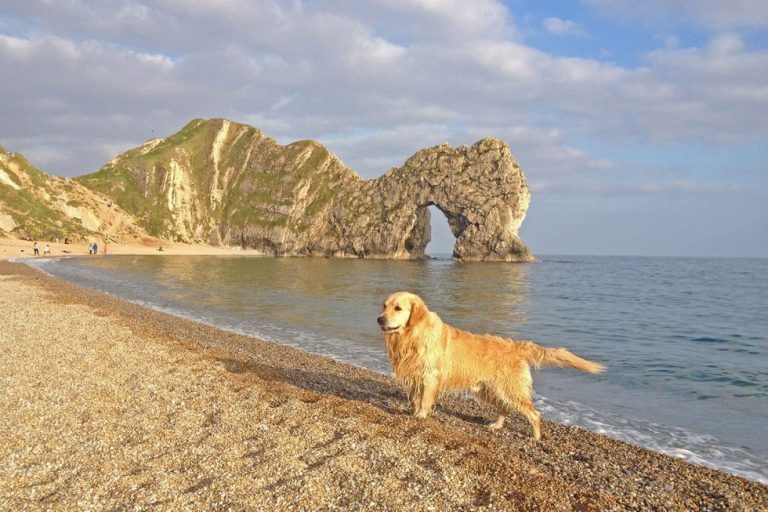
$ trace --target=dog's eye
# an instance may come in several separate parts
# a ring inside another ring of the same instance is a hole
[[[395,306],[395,311],[401,311],[402,308],[399,306]]]

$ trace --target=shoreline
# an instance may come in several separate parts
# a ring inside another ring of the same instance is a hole
[[[246,250],[236,247],[223,247],[177,243],[151,238],[135,239],[131,242],[112,242],[107,245],[106,250],[102,242],[98,240],[98,256],[105,255],[229,255],[245,255],[257,257],[262,255],[254,251]],[[40,254],[39,258],[44,258],[44,248],[46,244],[50,244],[51,252],[50,257],[89,256],[88,242],[73,242],[68,244],[40,239],[37,244]],[[0,237],[0,260],[19,258],[35,258],[33,251],[33,241],[24,240],[6,237]],[[162,247],[163,251],[158,251],[158,247]]]
[[[23,288],[22,296],[32,291],[38,299],[24,306],[43,319],[53,310],[75,308],[89,320],[108,323],[99,333],[86,335],[87,342],[113,348],[117,331],[128,346],[166,353],[173,364],[157,364],[150,358],[132,360],[132,376],[158,372],[154,388],[169,387],[167,409],[153,399],[122,411],[112,421],[136,416],[145,408],[167,415],[175,400],[183,402],[190,393],[200,401],[186,413],[203,419],[182,429],[179,421],[169,428],[149,429],[139,446],[169,438],[179,440],[173,453],[204,474],[205,462],[194,457],[195,446],[180,441],[203,430],[208,433],[201,447],[219,438],[218,449],[231,455],[216,462],[227,465],[215,476],[203,477],[191,470],[187,487],[169,486],[164,457],[142,459],[140,475],[148,472],[153,477],[135,489],[113,484],[99,486],[99,500],[88,502],[93,506],[139,503],[149,506],[148,488],[166,500],[166,506],[212,506],[214,497],[239,496],[227,502],[235,509],[274,507],[372,509],[480,509],[484,508],[618,510],[640,508],[756,510],[768,502],[768,486],[684,461],[577,428],[545,422],[543,442],[532,442],[525,421],[511,417],[503,431],[492,433],[482,425],[494,415],[476,402],[448,398],[442,401],[435,418],[420,422],[406,415],[404,393],[392,379],[367,370],[157,312],[113,297],[50,278],[23,264],[0,262],[0,299],[8,286]],[[19,506],[73,508],[80,496],[58,490],[58,502],[34,501],[38,488],[56,484],[31,485],[22,471],[0,470],[0,494],[20,498]],[[174,393],[167,374],[191,370],[207,377],[200,382],[185,380],[186,393]],[[57,434],[40,425],[23,435],[38,439],[33,445],[47,447]],[[20,340],[34,340],[53,326],[19,325]],[[5,422],[11,434],[36,422]],[[66,480],[89,485],[74,466]],[[38,366],[55,373],[63,369],[44,358]],[[97,350],[92,367],[116,365],[114,361],[104,361]],[[30,389],[11,385],[6,396],[21,396]],[[91,432],[79,444],[98,443],[104,436]],[[36,465],[61,463],[59,457],[43,457]],[[18,347],[10,346],[3,351],[3,359],[12,358]],[[106,443],[113,450],[126,450],[124,443]],[[75,341],[53,334],[55,344]],[[0,454],[5,461],[19,455],[19,451]],[[65,412],[52,423],[72,420]],[[141,458],[124,452],[117,460]],[[108,467],[101,471],[114,477],[116,472]],[[82,414],[93,414],[86,402]],[[269,484],[254,485],[254,477]]]

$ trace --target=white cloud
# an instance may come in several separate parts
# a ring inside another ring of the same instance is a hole
[[[553,35],[562,36],[582,35],[583,32],[576,22],[565,20],[555,17],[548,17],[543,20],[542,24],[546,31]]]
[[[644,93],[656,88],[664,93],[644,109],[647,115],[637,114],[637,125],[647,131],[655,130],[656,135],[715,141],[737,142],[765,138],[768,133],[764,120],[768,114],[768,50],[746,51],[739,37],[731,35],[721,35],[712,39],[707,46],[700,48],[662,49],[649,54],[650,69],[644,78]],[[657,116],[663,123],[652,121]]]
[[[508,11],[504,4],[495,0],[372,0],[364,2],[357,0],[335,0],[320,2],[320,6],[364,21],[367,25],[375,26],[377,30],[388,37],[412,43],[427,41],[439,41],[443,43],[457,43],[479,38],[500,37],[512,37],[515,33],[514,27],[510,24]]]
[[[768,3],[763,0],[586,0],[586,3],[592,5],[601,13],[626,19],[633,22],[669,26],[687,21],[703,27],[718,30],[724,30],[742,28],[768,28]]]
[[[28,56],[30,47],[31,47],[30,41],[22,38],[2,35],[0,35],[0,51],[4,57],[13,60],[23,60]]]
[[[281,2],[236,0],[220,3],[168,0],[151,4],[129,1],[114,4],[73,0],[82,16],[71,13],[73,4],[9,1],[3,8],[21,19],[34,19],[35,35],[0,35],[0,66],[14,71],[0,76],[4,94],[0,115],[7,121],[0,129],[4,145],[20,152],[65,132],[61,147],[83,147],[83,152],[63,152],[59,172],[76,173],[91,170],[115,155],[87,151],[86,141],[95,134],[98,147],[109,147],[109,140],[142,142],[148,138],[172,133],[193,117],[226,117],[253,124],[283,141],[310,137],[328,142],[350,165],[369,175],[400,163],[419,147],[443,142],[470,143],[487,134],[507,139],[525,167],[545,176],[615,168],[618,163],[575,148],[570,138],[598,137],[607,143],[749,142],[766,137],[768,52],[748,49],[736,34],[719,35],[702,47],[686,48],[671,44],[649,54],[643,68],[628,68],[594,59],[557,57],[517,41],[511,15],[502,4],[491,0],[356,1]],[[550,29],[561,32],[574,30],[572,22],[551,17]],[[13,141],[25,141],[23,147],[13,147]]]

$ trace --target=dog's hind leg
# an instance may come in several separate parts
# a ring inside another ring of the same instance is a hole
[[[530,398],[520,398],[512,402],[513,407],[522,413],[528,420],[531,426],[533,432],[533,436],[536,441],[540,440],[541,435],[540,430],[540,413],[534,408]]]
[[[498,393],[493,391],[485,385],[479,385],[472,389],[478,396],[482,400],[495,406],[500,412],[498,417],[495,421],[488,424],[488,428],[495,430],[502,428],[505,421],[512,409],[508,404],[504,397]]]
[[[490,389],[487,387],[483,387],[478,394],[482,399],[498,408],[500,412],[497,419],[487,426],[492,429],[498,429],[502,427],[507,416],[511,414],[514,409],[523,414],[529,422],[533,432],[533,436],[535,440],[540,440],[540,413],[534,408],[530,398],[504,389]]]

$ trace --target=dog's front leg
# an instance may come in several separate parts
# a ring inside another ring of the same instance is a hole
[[[427,418],[431,413],[437,397],[438,391],[438,377],[429,375],[424,377],[423,389],[422,389],[420,402],[417,410],[415,416],[419,418]]]
[[[414,382],[409,385],[407,389],[408,397],[411,408],[411,413],[415,415],[419,412],[421,402],[422,394],[423,387],[421,383]]]

